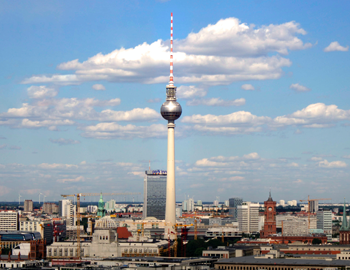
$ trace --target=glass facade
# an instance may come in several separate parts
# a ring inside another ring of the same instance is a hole
[[[143,218],[150,217],[154,217],[161,220],[165,219],[166,195],[166,187],[167,175],[165,171],[157,171],[156,175],[153,171],[146,171],[144,182],[144,201],[143,214]]]
[[[232,220],[237,221],[237,206],[242,205],[243,200],[242,198],[234,197],[235,198],[230,198],[229,201],[229,215],[234,219]]]

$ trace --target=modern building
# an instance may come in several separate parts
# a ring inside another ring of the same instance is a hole
[[[313,200],[309,201],[310,208],[310,212],[313,213],[317,213],[317,212],[319,208],[318,205],[319,207],[319,202],[317,200],[311,201]]]
[[[331,241],[332,239],[332,212],[330,211],[323,210],[321,211],[317,211],[317,229],[322,229],[326,235],[328,240]]]
[[[28,220],[26,221],[20,221],[19,223],[20,231],[33,232],[39,232],[41,235],[41,239],[45,239],[47,244],[51,244],[53,241],[53,227],[51,223],[51,222],[46,221],[32,220]]]
[[[239,225],[239,231],[246,233],[251,233],[258,232],[259,230],[259,203],[245,202],[243,202],[242,205],[238,205],[237,208],[237,217]]]
[[[116,201],[112,199],[112,200],[106,202],[105,204],[105,208],[107,212],[115,211],[115,207]]]
[[[268,237],[270,235],[276,234],[276,202],[272,200],[271,193],[270,191],[268,200],[264,202],[265,210],[264,214],[265,218],[263,230],[261,231],[260,236],[264,238],[264,237]]]
[[[58,208],[59,216],[64,217],[66,218],[68,227],[69,226],[72,226],[76,224],[76,207],[71,200],[63,200],[59,201],[59,206]]]
[[[193,198],[189,198],[188,201],[188,206],[186,207],[188,207],[187,211],[192,212],[195,210],[194,204],[195,206],[194,201],[194,199]]]
[[[167,175],[167,171],[155,170],[149,170],[145,171],[144,184],[144,196],[143,217],[144,219],[148,217],[154,217],[161,220],[165,220],[166,197]]]
[[[187,211],[188,207],[188,201],[186,200],[184,201],[183,201],[182,205],[182,209],[183,211]]]
[[[24,203],[24,212],[33,212],[33,201],[31,200],[25,200]]]
[[[229,215],[234,219],[232,220],[237,221],[237,207],[240,205],[242,205],[243,200],[242,198],[234,197],[235,198],[230,198],[229,201]]]
[[[18,212],[9,210],[10,211],[1,211],[0,214],[0,231],[17,231],[19,228],[19,223],[18,225],[19,219],[19,217]]]
[[[47,202],[43,204],[43,212],[47,213],[48,214],[59,213],[59,208],[55,203],[51,203]]]

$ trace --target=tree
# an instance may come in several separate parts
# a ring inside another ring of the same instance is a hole
[[[323,243],[322,242],[321,239],[315,238],[312,240],[312,244],[314,245],[318,245]]]

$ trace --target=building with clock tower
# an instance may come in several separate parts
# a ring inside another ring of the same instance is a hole
[[[263,230],[261,230],[260,235],[261,238],[267,237],[270,235],[276,234],[276,202],[272,200],[271,193],[270,191],[268,200],[264,202],[265,210],[264,214],[265,218]]]

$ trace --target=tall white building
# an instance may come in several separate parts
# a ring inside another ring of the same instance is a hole
[[[182,205],[182,209],[183,211],[187,211],[188,207],[187,206],[187,200],[186,200],[184,201],[183,201]]]
[[[189,198],[188,201],[188,207],[187,211],[191,211],[191,212],[195,210],[194,207],[194,202],[193,198]]]
[[[214,206],[218,206],[219,202],[218,200],[214,200],[213,204]]]
[[[318,201],[311,201],[309,202],[310,206],[310,212],[313,213],[317,213],[319,208],[318,209],[319,203]]]
[[[116,204],[115,200],[112,199],[112,200],[106,202],[105,204],[105,208],[107,212],[110,212],[115,210],[115,202]]]
[[[71,200],[63,200],[59,201],[59,215],[66,218],[67,220],[67,224],[68,226],[72,226],[76,224],[76,205],[73,204]]]
[[[225,204],[226,207],[229,207],[229,200],[225,200],[224,204]]]
[[[317,229],[322,229],[326,235],[328,240],[332,240],[332,212],[330,211],[326,211],[322,210],[317,212]]]
[[[245,202],[243,202],[242,205],[238,205],[237,208],[237,212],[239,227],[239,231],[246,233],[251,233],[260,231],[259,230],[259,203]]]
[[[0,214],[0,231],[17,231],[19,226],[18,225],[19,215],[18,217],[18,212],[14,211],[1,211]]]
[[[285,204],[285,200],[280,200],[279,203],[279,205],[283,206],[284,208]]]

